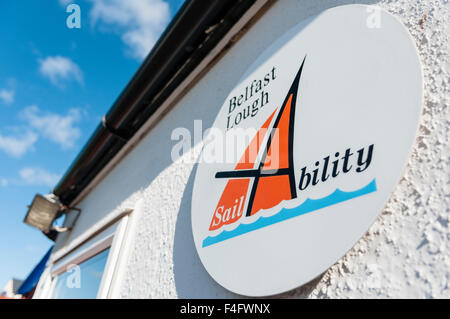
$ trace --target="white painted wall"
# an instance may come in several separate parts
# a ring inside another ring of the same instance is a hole
[[[450,33],[449,2],[444,0],[355,1],[335,0],[279,0],[265,14],[200,81],[179,103],[140,143],[78,206],[83,210],[72,233],[66,238],[59,239],[57,248],[69,244],[98,221],[108,215],[115,214],[126,208],[133,208],[138,200],[142,199],[142,211],[139,215],[131,239],[130,250],[120,272],[121,283],[117,283],[117,297],[134,298],[152,298],[237,297],[214,282],[205,271],[197,255],[192,238],[190,218],[191,198],[195,165],[172,163],[170,155],[173,144],[169,137],[175,127],[185,127],[193,131],[194,119],[202,119],[204,127],[210,126],[225,98],[247,67],[260,52],[293,25],[332,6],[351,3],[377,4],[398,17],[410,31],[418,46],[423,65],[425,81],[425,104],[418,137],[406,171],[383,212],[368,232],[345,257],[319,278],[302,287],[284,294],[279,297],[343,298],[355,297],[450,297],[450,234],[449,230],[450,196],[450,132],[449,79],[450,63],[448,38]],[[419,22],[427,14],[422,28]]]

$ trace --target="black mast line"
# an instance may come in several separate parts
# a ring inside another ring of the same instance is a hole
[[[290,182],[291,198],[297,198],[296,192],[295,173],[293,167],[293,139],[295,115],[295,110],[299,83],[306,58],[305,56],[294,80],[286,96],[279,113],[273,126],[267,142],[266,148],[260,163],[259,168],[260,174],[256,176],[253,184],[247,208],[246,217],[250,216],[257,187],[268,152],[270,148],[272,137],[275,133],[282,115],[286,106],[287,102],[292,94],[290,113],[288,140],[288,150],[289,162],[288,173]],[[264,176],[272,176],[268,174]]]

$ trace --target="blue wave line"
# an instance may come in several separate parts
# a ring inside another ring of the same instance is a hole
[[[307,199],[297,207],[289,209],[284,208],[277,214],[267,217],[260,217],[256,222],[249,224],[240,224],[238,227],[231,231],[224,231],[214,237],[206,237],[201,246],[206,247],[231,238],[242,235],[249,232],[292,218],[308,213],[345,201],[361,196],[377,191],[376,181],[375,177],[369,184],[356,191],[349,192],[341,191],[340,189],[336,189],[332,194],[320,199]]]

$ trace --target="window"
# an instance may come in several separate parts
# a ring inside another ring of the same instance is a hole
[[[57,277],[55,287],[51,298],[64,299],[81,299],[79,298],[87,299],[96,298],[97,296],[110,248],[109,248],[85,261],[65,272],[61,274]]]
[[[116,215],[106,218],[93,225],[82,234],[73,239],[62,238],[61,242],[69,243],[61,246],[51,257],[51,264],[46,271],[37,287],[38,293],[36,298],[73,299],[111,298],[118,290],[116,280],[120,273],[120,266],[124,264],[122,260],[126,250],[121,248],[128,246],[124,237],[129,237],[130,218],[131,210],[126,210]]]

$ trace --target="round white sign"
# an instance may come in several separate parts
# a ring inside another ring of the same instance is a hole
[[[417,130],[422,102],[422,79],[421,66],[414,43],[404,26],[393,16],[381,9],[360,5],[349,5],[330,9],[294,27],[264,51],[251,66],[224,102],[205,143],[195,177],[192,202],[192,224],[194,240],[200,259],[208,272],[219,284],[235,293],[252,296],[265,296],[280,293],[297,287],[313,279],[339,260],[365,233],[381,211],[402,174]]]

